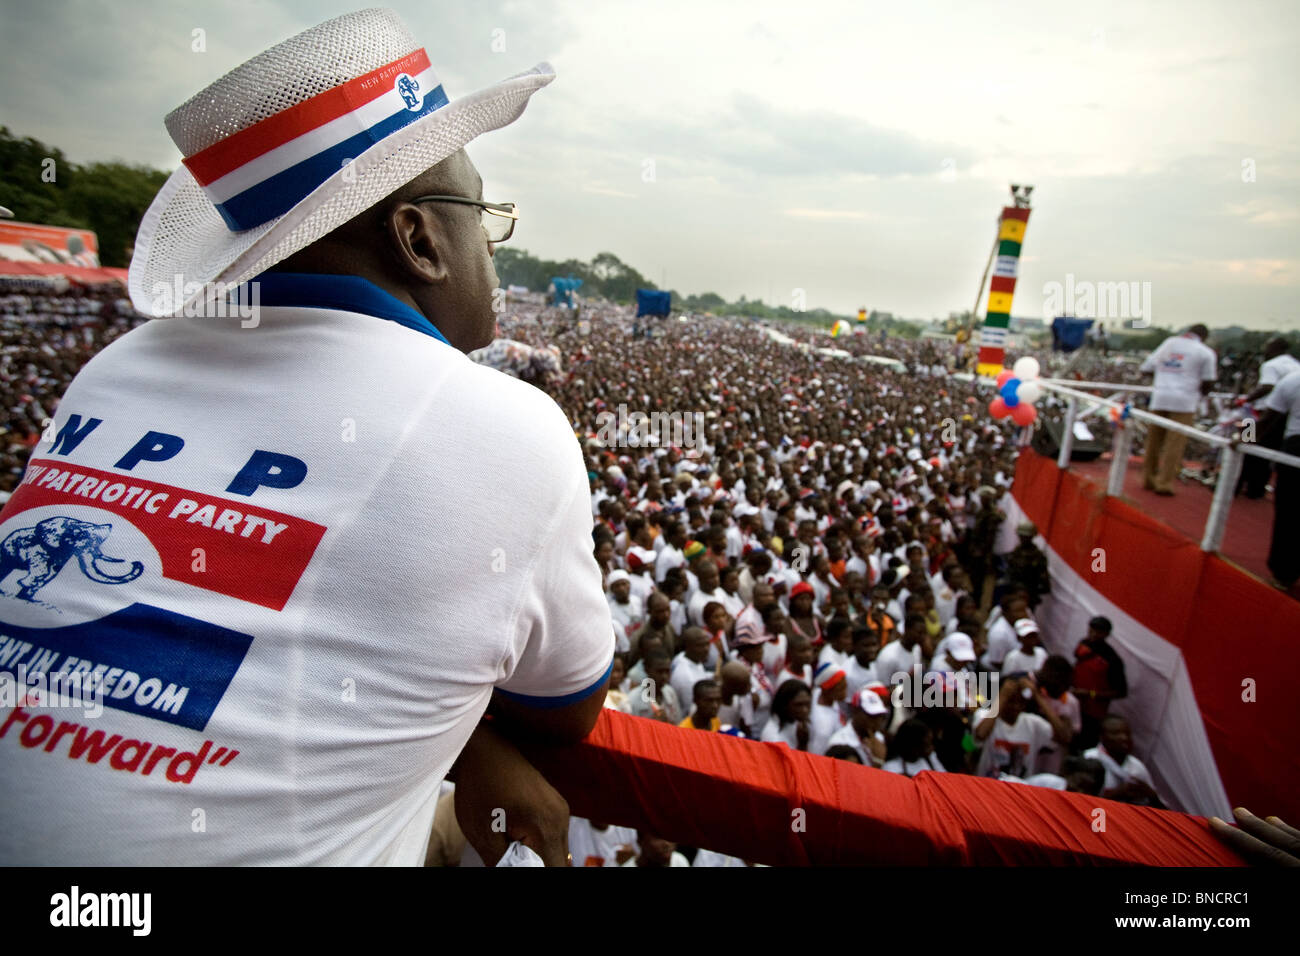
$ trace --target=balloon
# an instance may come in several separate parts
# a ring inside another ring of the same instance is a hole
[[[989,405],[989,411],[993,418],[998,419],[1005,417],[1010,414],[1010,410],[1001,396],[993,398]]]
[[[1042,385],[1036,381],[1031,380],[1029,381],[1022,381],[1017,391],[1017,397],[1021,402],[1034,403],[1041,397],[1043,390]]]
[[[1010,413],[1012,420],[1018,425],[1025,426],[1030,424],[1036,419],[1037,415],[1036,409],[1031,405],[1023,402],[1012,408]]]
[[[1014,377],[1014,372],[1009,369],[1005,369],[996,376],[996,385],[999,390],[1010,378]]]
[[[1032,379],[1038,377],[1040,372],[1040,366],[1037,360],[1031,357],[1027,356],[1019,359],[1013,364],[1013,370],[1016,377],[1023,380]]]
[[[1003,385],[999,391],[1008,408],[1014,408],[1019,402],[1017,395],[1017,390],[1021,384],[1020,379],[1012,378]]]

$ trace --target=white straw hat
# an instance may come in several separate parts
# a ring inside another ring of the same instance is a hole
[[[354,218],[481,135],[518,119],[532,93],[554,80],[554,70],[546,63],[450,103],[425,55],[393,10],[369,9],[332,19],[269,49],[216,81],[166,117],[166,127],[185,159],[157,195],[140,223],[127,284],[134,307],[149,315],[172,316],[262,272]]]

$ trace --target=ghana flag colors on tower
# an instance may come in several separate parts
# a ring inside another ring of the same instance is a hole
[[[989,290],[986,319],[981,331],[978,356],[977,372],[981,375],[996,376],[1003,368],[1012,301],[1018,272],[1019,258],[1030,210],[1027,205],[1019,205],[1020,199],[1017,194],[1017,206],[1004,208],[1000,217],[995,265]]]

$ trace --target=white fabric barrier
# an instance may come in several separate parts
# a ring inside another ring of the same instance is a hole
[[[1088,620],[1099,615],[1110,618],[1114,629],[1109,641],[1124,661],[1129,695],[1111,705],[1110,712],[1125,716],[1132,728],[1134,753],[1150,769],[1162,799],[1173,809],[1231,820],[1231,806],[1219,774],[1180,649],[1141,624],[1094,589],[1049,547],[1045,547],[1052,588],[1035,613],[1048,653],[1063,655],[1073,663],[1075,647],[1086,636]],[[1003,507],[1011,527],[1027,518],[1016,501],[1008,495]],[[1046,546],[1041,535],[1036,544]]]

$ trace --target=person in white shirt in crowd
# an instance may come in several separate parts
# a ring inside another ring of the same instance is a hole
[[[1293,372],[1300,372],[1300,362],[1289,353],[1289,344],[1285,338],[1277,337],[1266,343],[1263,350],[1264,360],[1260,367],[1257,386],[1248,394],[1237,400],[1237,406],[1255,402],[1257,409],[1267,408],[1267,403],[1260,404],[1260,400],[1266,398],[1280,381]],[[1247,455],[1243,459],[1238,491],[1244,490],[1246,498],[1259,499],[1265,496],[1269,479],[1273,470],[1273,463],[1257,456]],[[1255,438],[1261,446],[1281,450],[1281,435],[1265,434],[1261,429]]]
[[[653,574],[656,556],[654,551],[634,544],[628,550],[625,561],[630,577],[632,593],[644,602],[648,601],[655,585]]]
[[[881,649],[875,660],[875,672],[881,680],[891,685],[896,682],[896,675],[920,675],[924,668],[924,662],[929,656],[926,650],[926,643],[929,639],[925,618],[920,615],[913,615],[906,620],[901,636]]]
[[[961,594],[957,598],[952,616],[946,624],[944,629],[946,634],[951,634],[957,631],[962,621],[972,619],[978,615],[978,601],[969,594]]]
[[[1205,325],[1196,324],[1182,334],[1168,338],[1141,364],[1141,371],[1155,373],[1150,412],[1180,424],[1191,426],[1203,395],[1209,395],[1217,375],[1217,355],[1205,342],[1209,334]],[[1181,433],[1150,424],[1147,432],[1143,478],[1143,488],[1168,497],[1174,494],[1173,483],[1180,473],[1183,454],[1188,438]]]
[[[650,868],[689,867],[690,863],[682,853],[678,852],[676,843],[654,836],[639,830],[637,835],[640,851],[638,855],[622,863],[622,867],[645,867]]]
[[[684,523],[680,521],[673,521],[666,526],[662,538],[664,545],[659,552],[655,565],[655,579],[656,583],[662,582],[669,569],[684,565],[687,561],[683,550],[686,545],[688,537]]]
[[[762,630],[761,620],[756,624],[742,616],[736,623],[734,638],[736,661],[745,665],[750,675],[753,718],[748,724],[747,734],[752,737],[760,736],[770,717],[775,688],[763,665],[763,655],[767,640]]]
[[[1163,809],[1164,805],[1155,789],[1150,773],[1142,762],[1132,754],[1132,739],[1130,727],[1126,719],[1116,714],[1110,714],[1102,721],[1101,738],[1098,746],[1084,752],[1083,757],[1100,761],[1105,769],[1105,781],[1101,796],[1123,802]]]
[[[824,628],[825,642],[818,655],[818,664],[829,662],[846,669],[853,656],[852,626],[849,618],[838,615],[829,620]]]
[[[675,725],[680,723],[684,716],[680,699],[671,685],[671,664],[669,656],[665,651],[657,649],[647,653],[643,663],[648,686],[644,685],[632,686],[629,695],[629,711],[633,716],[650,718]]]
[[[571,816],[569,828],[569,851],[573,866],[592,867],[621,866],[638,855],[637,832],[633,829],[594,822],[578,816]]]
[[[680,635],[689,625],[687,614],[687,603],[691,596],[691,583],[688,579],[689,572],[684,565],[669,570],[659,588],[663,595],[667,597],[670,605],[669,622],[675,632]]]
[[[809,752],[812,733],[810,720],[813,702],[812,692],[808,686],[799,681],[788,681],[775,692],[772,705],[772,715],[763,729],[760,739],[764,742],[783,743],[795,750]]]
[[[875,540],[865,533],[855,538],[852,545],[853,555],[846,561],[846,572],[856,572],[862,575],[864,582],[872,586],[880,577],[880,562],[879,557],[875,552]]]
[[[687,604],[686,613],[689,625],[704,626],[703,613],[705,605],[711,602],[718,602],[726,605],[729,600],[733,600],[720,586],[720,573],[717,565],[706,556],[695,561],[696,576],[699,582],[698,588]]]
[[[763,632],[767,635],[768,642],[764,649],[763,665],[774,682],[786,665],[788,656],[788,639],[785,632],[786,614],[773,597],[772,602],[758,610]],[[761,591],[756,588],[756,601],[760,600]],[[770,598],[771,592],[770,586],[766,593]]]
[[[882,769],[911,778],[924,771],[947,772],[934,754],[933,735],[931,728],[919,719],[913,718],[903,722],[895,733],[893,743],[894,756],[884,762]]]
[[[887,754],[887,742],[883,731],[888,720],[889,710],[879,695],[874,691],[864,688],[854,693],[849,699],[850,722],[832,733],[827,749],[841,745],[853,748],[857,753],[864,766],[880,768],[885,761]]]
[[[1026,617],[1015,622],[1015,631],[1020,645],[1005,655],[1001,669],[1003,677],[1014,674],[1024,674],[1031,675],[1037,673],[1048,657],[1047,651],[1041,646],[1041,636],[1038,626],[1033,620]]]
[[[1028,591],[1022,587],[1014,587],[1007,590],[1002,596],[999,609],[1000,615],[990,617],[986,639],[987,649],[980,662],[986,669],[1001,671],[1006,655],[1019,646],[1020,641],[1015,629],[1016,622],[1029,617],[1028,603],[1029,599]]]
[[[1078,698],[1070,691],[1074,667],[1068,659],[1060,655],[1052,655],[1046,659],[1035,675],[1035,680],[1052,712],[1069,727],[1073,741],[1082,730],[1081,708]],[[1061,772],[1062,761],[1067,747],[1054,740],[1052,747],[1044,749],[1040,755],[1038,769],[1042,772],[1057,774]]]
[[[694,701],[694,686],[700,681],[715,677],[715,670],[709,667],[707,662],[711,645],[709,634],[700,627],[688,627],[682,636],[682,649],[672,661],[670,683],[680,702]]]
[[[1300,579],[1300,537],[1295,533],[1300,524],[1300,468],[1279,465],[1275,493],[1275,511],[1270,550],[1267,561],[1273,587],[1289,591]],[[1300,457],[1300,370],[1289,374],[1278,383],[1265,400],[1265,409],[1260,421],[1260,432],[1281,432],[1280,449],[1287,454]]]
[[[960,631],[945,638],[941,646],[932,659],[928,671],[951,674],[960,671],[970,671],[974,669],[977,658],[973,640],[968,636]]]
[[[722,728],[733,727],[738,729],[746,736],[754,736],[756,695],[752,688],[752,675],[748,666],[742,661],[728,661],[722,665],[719,674],[722,702],[718,712],[719,721]]]
[[[814,663],[815,659],[812,646],[806,637],[797,633],[788,638],[787,662],[775,678],[774,683],[778,690],[782,684],[789,680],[796,680],[813,687]]]
[[[851,697],[869,685],[880,683],[875,664],[880,648],[880,641],[876,631],[869,627],[861,626],[852,630],[853,650],[845,667],[849,696]]]
[[[626,631],[645,620],[646,614],[643,602],[631,593],[631,582],[629,573],[621,568],[610,572],[608,601],[613,620]]]
[[[987,709],[977,711],[973,719],[973,738],[983,748],[976,768],[976,775],[996,777],[1003,774],[1024,779],[1036,772],[1039,754],[1055,740],[1067,746],[1071,736],[1067,728],[1059,735],[1054,734],[1053,724],[1043,717],[1026,710],[1035,696],[1035,691],[1028,679],[1014,679],[1002,683],[996,715]]]
[[[746,602],[740,596],[739,588],[740,570],[732,565],[720,570],[721,600],[726,610],[734,619],[744,607]]]
[[[824,754],[834,733],[847,724],[847,719],[840,705],[846,698],[845,670],[829,662],[819,666],[814,675],[815,696],[810,715],[812,735],[810,742],[810,752]]]
[[[935,606],[943,627],[947,632],[950,622],[954,619],[958,603],[962,597],[969,594],[971,585],[968,575],[957,562],[949,562],[942,568],[937,581],[932,581],[935,597]]]

